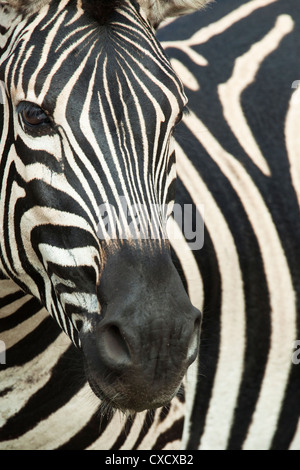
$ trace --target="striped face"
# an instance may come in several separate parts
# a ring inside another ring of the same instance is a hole
[[[42,300],[50,312],[73,305],[73,313],[83,304],[88,312],[99,311],[99,301],[93,289],[99,283],[103,260],[103,245],[118,244],[119,239],[138,239],[139,230],[151,217],[155,227],[150,226],[149,239],[164,239],[164,208],[169,202],[174,176],[174,156],[171,150],[172,131],[186,102],[182,87],[150,29],[134,8],[127,4],[115,14],[110,24],[101,26],[91,19],[73,2],[64,2],[59,6],[44,7],[30,23],[21,23],[17,28],[2,59],[1,75],[6,87],[5,118],[2,133],[2,174],[7,182],[1,193],[1,218],[5,212],[4,237],[1,241],[4,270],[24,288]],[[85,292],[75,269],[84,264],[90,281],[89,288]],[[77,297],[67,293],[75,286],[79,287]],[[70,325],[59,319],[63,328],[71,334]],[[53,306],[53,288],[60,305]],[[74,325],[76,316],[69,317]],[[144,208],[133,213],[137,206]],[[64,273],[67,266],[69,274]]]
[[[89,382],[96,394],[118,408],[137,411],[164,405],[174,396],[188,367],[197,355],[201,314],[191,305],[171,259],[165,228],[169,205],[172,201],[175,178],[172,133],[185,105],[185,97],[181,85],[147,23],[129,1],[116,11],[111,21],[103,27],[94,21],[73,1],[51,2],[27,23],[25,19],[16,27],[2,56],[1,75],[6,87],[1,143],[1,220],[3,235],[1,242],[1,270],[24,290],[38,298],[77,346],[82,346]]]

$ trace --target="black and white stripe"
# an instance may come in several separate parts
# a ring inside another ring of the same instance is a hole
[[[21,449],[42,450],[52,449],[71,450],[89,449],[100,450],[113,449],[129,450],[158,449],[179,447],[183,428],[184,414],[183,396],[176,398],[169,408],[146,412],[127,418],[119,413],[100,416],[99,403],[86,382],[81,354],[64,334],[37,300],[11,288],[2,281],[7,293],[7,298],[1,298],[1,337],[5,335],[7,351],[7,367],[0,365],[0,388],[1,408],[0,421],[0,449],[5,450],[17,450]],[[13,314],[9,315],[9,301]]]
[[[182,86],[148,24],[140,16],[136,4],[127,1],[114,15],[109,30],[100,27],[96,21],[88,21],[80,2],[61,1],[43,5],[34,19],[15,17],[5,2],[1,4],[1,78],[6,88],[1,94],[1,110],[0,215],[3,232],[0,241],[0,271],[1,333],[7,348],[6,365],[1,372],[1,449],[32,448],[140,448],[163,447],[171,441],[179,441],[183,424],[182,397],[172,405],[176,418],[170,425],[167,418],[172,413],[167,409],[161,410],[151,419],[153,412],[123,421],[118,415],[103,417],[100,422],[99,403],[86,385],[81,356],[60,329],[65,332],[75,345],[80,346],[77,330],[81,326],[87,331],[90,327],[90,315],[99,313],[98,297],[93,289],[99,282],[103,260],[97,233],[99,221],[99,201],[109,201],[123,216],[123,227],[116,226],[118,239],[124,233],[130,239],[131,234],[120,200],[120,195],[129,205],[136,204],[146,208],[138,222],[133,216],[133,224],[147,224],[152,209],[168,205],[175,176],[171,138],[174,126],[186,101]],[[38,106],[51,121],[37,133],[24,122],[23,113],[34,113]],[[165,243],[164,214],[157,212],[149,235]],[[91,286],[71,276],[79,267],[91,277]],[[84,96],[82,109],[78,109],[78,95]],[[97,134],[94,128],[93,114],[97,111]],[[44,307],[55,318],[56,323],[48,316]],[[68,246],[64,242],[64,233],[68,240]]]
[[[1,162],[2,187],[1,192],[1,211],[4,227],[13,227],[1,239],[1,270],[21,286],[42,301],[64,331],[78,344],[76,314],[66,317],[60,305],[69,305],[70,296],[64,292],[60,304],[54,304],[52,286],[63,285],[63,269],[86,264],[86,260],[93,260],[88,269],[96,273],[96,284],[102,262],[99,258],[99,240],[95,237],[99,221],[104,238],[109,238],[99,220],[99,201],[110,203],[120,214],[120,222],[116,227],[116,238],[130,238],[132,234],[120,202],[120,195],[130,207],[135,204],[145,208],[140,220],[133,217],[133,223],[147,230],[146,224],[151,217],[151,207],[161,207],[169,203],[169,189],[175,177],[170,141],[173,126],[185,102],[182,86],[148,26],[142,23],[137,11],[128,3],[117,13],[109,31],[101,31],[97,23],[87,23],[84,19],[84,12],[76,7],[66,9],[66,1],[45,6],[33,22],[18,25],[9,44],[2,55],[3,71],[8,94],[4,128],[1,140],[3,147],[9,138],[9,122],[14,123],[17,137],[9,152],[1,148],[4,157]],[[20,118],[24,101],[40,106],[51,118],[52,132],[38,136],[30,134]],[[81,247],[74,239],[74,251],[59,245],[54,234],[36,247],[30,240],[34,237],[34,231],[47,225],[51,219],[56,221],[55,230],[76,230],[84,240]],[[87,312],[94,313],[99,309],[97,297],[94,292],[79,292],[76,300],[73,294],[71,301],[75,311],[79,305],[84,305]],[[149,238],[160,238],[166,236],[162,216],[159,211],[151,221]],[[47,271],[48,259],[61,267],[61,277],[55,271],[49,284]],[[101,119],[97,122],[97,135],[101,134],[101,143],[97,138],[91,119],[95,107]],[[85,93],[83,109],[76,109],[78,93]],[[44,200],[34,201],[35,191],[46,193]],[[20,158],[20,152],[30,155],[30,162]],[[26,254],[17,248],[21,245],[26,246]],[[136,50],[140,51],[141,61],[137,60]],[[15,174],[21,175],[20,181],[16,181]],[[69,202],[60,205],[62,198]],[[37,46],[41,52],[33,54]],[[75,137],[73,129],[75,124],[77,129]],[[111,160],[107,163],[107,153]]]
[[[297,126],[299,114],[298,90],[292,90],[292,83],[299,77],[300,69],[295,57],[299,49],[298,12],[293,1],[256,0],[243,2],[233,0],[219,3],[203,16],[198,14],[179,20],[163,29],[159,35],[175,69],[181,76],[188,92],[190,114],[184,118],[184,127],[178,137],[177,168],[182,184],[178,195],[179,199],[205,205],[205,248],[194,254],[197,269],[190,273],[190,286],[195,294],[198,285],[202,285],[203,297],[195,304],[203,310],[204,316],[198,372],[192,371],[189,408],[184,435],[184,446],[189,449],[300,449],[299,402],[300,368],[292,362],[294,343],[299,337],[299,249],[298,242],[300,231],[299,206],[299,151]],[[198,373],[198,385],[194,390],[194,375]]]
[[[198,13],[171,23],[160,30],[158,35],[186,88],[190,111],[176,137],[177,172],[180,179],[176,198],[181,202],[205,205],[205,246],[197,252],[190,251],[183,242],[173,243],[180,270],[184,275],[192,302],[204,312],[200,357],[188,372],[185,409],[180,399],[175,399],[169,411],[156,411],[152,427],[148,413],[120,425],[118,415],[103,419],[101,433],[95,403],[88,402],[85,420],[80,414],[71,428],[65,418],[86,396],[81,366],[74,349],[44,313],[38,302],[24,296],[6,280],[2,281],[9,299],[2,299],[2,307],[11,303],[24,320],[20,324],[4,308],[4,317],[10,321],[8,331],[19,328],[20,339],[27,344],[23,358],[17,356],[17,345],[12,335],[11,354],[15,353],[15,367],[26,371],[12,416],[12,370],[5,370],[5,388],[0,390],[3,409],[2,448],[58,448],[139,449],[143,448],[230,449],[300,449],[299,405],[300,367],[292,363],[293,342],[300,337],[299,302],[299,166],[298,123],[299,111],[299,92],[291,89],[292,82],[300,78],[300,70],[290,51],[299,49],[298,13],[292,0],[255,0],[244,2],[229,0],[217,3],[203,15]],[[45,369],[44,383],[33,381],[32,364]],[[25,302],[29,302],[37,323],[29,321]],[[51,442],[50,426],[64,430]],[[57,396],[57,379],[62,380],[60,402]],[[65,372],[71,356],[75,370]],[[31,384],[30,392],[22,392],[23,384]],[[185,413],[183,444],[179,442]],[[36,362],[33,344],[41,351]],[[79,388],[67,387],[73,380]],[[50,396],[54,399],[45,406],[45,399]],[[29,424],[24,424],[29,415]]]

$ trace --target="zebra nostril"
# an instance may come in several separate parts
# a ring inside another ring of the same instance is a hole
[[[102,354],[105,358],[107,363],[110,363],[114,367],[118,367],[128,365],[131,361],[131,357],[127,343],[118,326],[114,325],[110,325],[103,330],[101,334],[99,339],[100,347]]]

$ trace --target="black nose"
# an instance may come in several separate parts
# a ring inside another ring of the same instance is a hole
[[[97,334],[98,338],[98,345],[100,357],[107,366],[113,370],[121,370],[125,367],[131,366],[133,362],[129,344],[122,329],[119,325],[111,324],[99,327]]]
[[[182,321],[175,322],[171,317],[168,321],[163,313],[161,319],[152,319],[148,322],[141,322],[138,326],[136,319],[132,318],[130,324],[126,315],[114,322],[108,319],[100,323],[97,329],[97,347],[100,361],[112,372],[126,372],[126,370],[134,370],[142,375],[148,374],[150,378],[155,375],[155,371],[150,371],[153,364],[157,369],[159,365],[159,361],[162,362],[161,368],[173,366],[169,363],[183,364],[187,367],[195,360],[198,352],[201,320],[201,314],[197,309],[191,308],[189,315],[183,314]]]
[[[102,309],[98,321],[88,333],[82,328],[81,340],[86,363],[87,374],[91,385],[96,394],[110,402],[114,407],[139,411],[160,406],[169,402],[176,393],[189,366],[195,359],[198,353],[201,319],[201,313],[192,306],[176,270],[169,257],[153,254],[145,259],[132,252],[120,253],[115,259],[110,258],[103,272],[98,293]]]
[[[92,337],[83,336],[82,340],[87,366],[87,375],[93,390],[99,397],[106,400],[115,408],[126,410],[141,411],[145,409],[151,409],[168,404],[178,390],[189,365],[196,359],[198,352],[201,320],[201,316],[199,311],[190,306],[189,312],[160,312],[158,317],[139,322],[138,312],[119,312],[118,318],[112,318],[116,316],[107,311],[104,320],[100,321]]]

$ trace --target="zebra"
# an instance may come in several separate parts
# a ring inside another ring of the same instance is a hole
[[[186,420],[182,447],[186,449],[300,449],[300,391],[299,343],[300,331],[299,248],[300,226],[299,210],[300,196],[299,138],[300,96],[299,82],[300,72],[298,56],[300,48],[299,11],[293,1],[273,0],[256,0],[248,1],[228,0],[217,4],[202,15],[195,13],[192,18],[182,18],[160,30],[158,36],[175,70],[183,79],[189,102],[189,111],[176,135],[177,169],[180,181],[177,193],[179,200],[205,204],[205,242],[202,250],[193,252],[193,267],[186,267],[191,299],[203,313],[199,360],[188,373]]]
[[[31,384],[32,401],[26,404],[25,395],[7,433],[14,433],[14,440],[8,441],[8,448],[17,446],[25,434],[25,447],[40,440],[39,447],[47,447],[43,440],[49,429],[58,422],[66,435],[56,437],[50,448],[63,448],[138,449],[142,448],[227,449],[300,449],[299,402],[300,371],[295,350],[299,333],[299,276],[297,239],[299,234],[299,186],[297,118],[299,114],[299,89],[296,84],[300,72],[290,52],[298,48],[297,12],[293,1],[273,0],[253,0],[245,2],[230,0],[218,3],[205,11],[168,23],[157,31],[157,35],[171,60],[172,66],[183,81],[189,100],[189,110],[176,130],[177,199],[186,202],[203,203],[205,207],[205,244],[198,252],[174,246],[178,262],[178,270],[183,273],[192,303],[204,312],[201,329],[200,357],[189,369],[186,384],[186,403],[184,408],[183,397],[173,399],[171,408],[157,411],[149,428],[149,412],[133,418],[122,427],[117,416],[103,421],[101,434],[94,431],[98,420],[91,402],[89,414],[79,423],[77,419],[79,394],[75,397],[67,386],[68,379],[79,388],[78,377],[67,370],[71,353],[79,355],[75,348],[67,351],[69,344],[48,317],[49,344],[58,338],[63,344],[56,342],[56,374],[49,380],[48,370],[34,390],[34,379],[39,375],[27,373],[27,386]],[[42,403],[64,373],[67,377],[62,389],[65,394],[57,404],[55,391],[51,396],[54,403],[52,414],[42,408]],[[45,343],[40,345],[45,368],[49,357]],[[72,410],[76,410],[73,426],[66,422]],[[35,429],[30,430],[37,416],[40,422]],[[31,417],[37,404],[41,414]],[[34,300],[31,305],[38,313],[39,304]],[[19,307],[26,303],[16,296],[14,302],[20,301]],[[23,423],[26,418],[33,419],[27,427]],[[184,413],[186,420],[180,445]],[[27,342],[36,341],[37,335]]]
[[[6,362],[1,381],[2,412],[1,439],[5,448],[44,446],[38,440],[50,426],[48,400],[55,399],[54,410],[85,387],[85,376],[109,425],[114,409],[130,415],[166,405],[179,393],[185,372],[198,355],[201,320],[201,312],[192,305],[172,259],[166,224],[172,209],[176,176],[173,134],[186,106],[186,97],[181,83],[155,36],[155,30],[166,17],[192,12],[205,6],[206,0],[158,2],[146,1],[9,0],[0,2],[1,32],[0,40],[1,118],[1,192],[0,201],[1,235],[0,246],[1,339],[7,347]],[[77,445],[82,436],[71,435],[75,425],[71,403],[67,403],[72,419],[65,437],[69,447]],[[94,422],[100,411],[77,412],[83,426]],[[61,330],[80,351],[80,358],[62,337]],[[72,363],[75,370],[73,376],[65,373]],[[60,382],[54,374],[61,369]],[[39,413],[40,421],[36,427],[35,417]],[[102,441],[105,426],[102,420]]]

